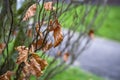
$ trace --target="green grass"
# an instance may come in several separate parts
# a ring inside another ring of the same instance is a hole
[[[95,75],[91,74],[87,72],[85,72],[81,70],[79,70],[81,69],[77,67],[73,67],[68,69],[67,70],[62,72],[62,73],[57,74],[56,76],[51,79],[48,80],[104,80],[104,79]],[[36,80],[35,76],[31,76],[30,80]]]
[[[54,79],[49,79],[52,80],[104,80],[104,79],[96,76],[89,73],[87,73],[83,71],[78,68],[71,68],[67,70],[62,73],[61,73],[53,78]]]
[[[108,11],[107,14],[108,15],[104,17],[106,17],[105,20],[104,24],[99,28],[98,29],[96,33],[96,35],[102,37],[118,41],[120,41],[120,6],[108,6],[106,11]],[[77,25],[72,25],[72,23],[79,23],[81,22],[80,18],[84,15],[84,12],[86,7],[84,6],[79,6],[77,9],[77,13],[81,14],[79,15],[79,19],[75,19],[75,18],[71,16],[74,16],[75,10],[76,9],[73,9],[64,14],[60,17],[60,22],[61,20],[62,19],[64,20],[61,22],[63,27],[68,28],[71,26],[75,26]],[[93,17],[94,15],[94,11],[96,7],[97,6],[93,6],[93,9],[91,13],[86,17],[85,24],[88,24],[89,24],[89,23]],[[97,18],[94,24],[93,23],[93,27],[100,23],[101,21],[101,16],[105,13],[101,13]],[[83,24],[79,24],[81,25],[77,26],[81,28],[78,28],[78,32],[82,27],[83,29],[84,30],[85,25]],[[81,13],[81,9],[83,9],[82,11]],[[91,5],[90,7],[92,7]]]
[[[105,21],[103,25],[98,31],[97,35],[103,37],[115,40],[120,41],[120,6],[109,6],[109,9],[108,16]]]

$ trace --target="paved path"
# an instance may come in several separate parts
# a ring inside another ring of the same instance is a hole
[[[101,38],[95,38],[93,41],[93,42],[90,47],[83,52],[79,57],[78,60],[75,61],[75,65],[79,66],[83,69],[87,71],[91,72],[97,75],[107,78],[109,80],[120,80],[120,43],[113,41]],[[61,48],[63,49],[65,48],[64,44],[66,43],[67,39],[65,36],[63,43],[61,44]],[[72,43],[78,36],[77,32],[73,37],[72,39],[73,39],[70,43],[71,45]],[[53,53],[55,53],[56,55],[56,52],[50,51],[51,52],[52,52],[51,56],[52,55],[54,55]],[[68,30],[64,30],[64,33],[68,32],[66,31]],[[69,46],[70,48],[71,50],[71,46]],[[81,43],[80,47],[82,45]],[[53,50],[56,51],[58,50]]]
[[[88,71],[103,77],[108,78],[108,80],[120,80],[120,43],[104,39],[100,38],[95,38],[97,39],[94,39],[93,43],[89,49],[82,54],[80,56],[76,62],[75,61],[75,66],[77,62],[77,65],[80,65],[80,67],[87,71]]]

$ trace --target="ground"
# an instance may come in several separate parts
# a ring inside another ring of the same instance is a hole
[[[50,80],[104,80],[101,78],[96,76],[91,74],[92,73],[88,73],[79,69],[78,67],[74,68],[76,67],[73,67],[69,69],[64,72],[59,74],[59,75],[56,76],[52,79]]]
[[[119,60],[120,56],[120,43],[117,43],[120,42],[120,14],[119,16],[120,12],[120,6],[108,6],[108,14],[104,23],[100,29],[99,28],[97,33],[96,31],[96,36],[107,38],[107,39],[99,38],[95,38],[95,40],[93,40],[93,43],[91,47],[81,55],[78,59],[78,61],[76,61],[77,66],[78,66],[82,67],[85,71],[93,72],[91,73],[101,76],[105,78],[108,78],[108,80],[112,79],[113,80],[120,80],[120,67],[119,69],[120,64]],[[59,78],[63,78],[65,80],[69,80],[71,79],[67,79],[65,77],[71,74],[74,75],[74,70],[72,71],[73,70],[69,71],[72,73],[67,72],[63,73],[57,77],[55,77],[59,80]],[[82,76],[79,75],[79,77],[77,76],[72,76],[75,77],[74,80],[76,79],[79,80],[78,78]],[[89,80],[87,79],[82,79],[85,80]],[[106,40],[108,39],[112,39],[110,40]],[[79,73],[78,71],[75,72]],[[117,42],[116,42],[114,41],[119,41]],[[66,76],[62,76],[65,75],[66,75]],[[94,79],[97,80],[99,79]],[[70,77],[67,77],[68,78]]]
[[[120,80],[120,43],[112,41],[113,40],[108,40],[101,38],[95,38],[93,41],[92,45],[84,52],[82,53],[84,54],[81,54],[76,62],[76,64],[80,66],[81,67],[85,70],[93,73],[102,77],[107,78],[108,78],[108,80],[112,79],[113,80]]]

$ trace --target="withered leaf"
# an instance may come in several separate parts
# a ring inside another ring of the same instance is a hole
[[[53,45],[51,41],[50,43],[46,43],[44,47],[41,49],[44,51],[46,51],[53,47]]]
[[[44,5],[45,10],[50,11],[51,10],[55,10],[55,7],[53,7],[53,2],[46,2]]]
[[[32,37],[32,29],[28,29],[27,31],[27,35],[28,37]]]
[[[94,37],[94,30],[90,30],[88,34],[91,39],[95,38]]]
[[[65,53],[63,56],[63,59],[65,62],[68,61],[69,55],[69,53]]]
[[[42,59],[36,54],[32,54],[32,58],[33,56],[34,58],[40,65],[41,66],[41,70],[45,70],[44,69],[48,64],[46,60]]]
[[[41,45],[42,47],[43,39],[39,39],[39,40],[33,43],[33,45],[35,49],[39,48]],[[37,48],[36,47],[37,44]]]
[[[37,6],[38,5],[34,4],[30,6],[26,12],[24,17],[23,20],[24,21],[28,20],[30,17],[34,16],[36,11]]]
[[[54,47],[58,46],[63,40],[63,36],[62,31],[60,25],[58,25],[54,30],[53,34],[54,38]]]
[[[26,62],[28,57],[28,48],[27,48],[24,46],[19,46],[15,49],[19,52],[19,55],[17,59],[17,63],[19,64],[23,62]]]
[[[39,26],[37,22],[36,25],[35,29],[38,34],[39,31]]]
[[[55,21],[50,20],[49,23],[48,30],[50,31],[54,31],[55,28],[57,28],[57,26],[61,26],[56,18]]]
[[[38,56],[40,55],[38,55],[34,53],[30,55],[33,57],[39,64],[41,60],[42,59]]]
[[[41,70],[45,70],[44,69],[48,64],[46,60],[42,59],[36,54],[32,54],[32,58],[33,56],[34,58],[40,65],[41,66]]]
[[[41,68],[41,70],[44,70],[45,68],[48,64],[46,60],[42,59],[40,64]]]
[[[31,45],[29,52],[32,53],[34,53],[35,49],[33,45]]]
[[[62,41],[63,39],[63,33],[62,32],[60,22],[59,24],[58,19],[55,19],[55,21],[50,20],[48,28],[49,31],[53,31],[54,41],[54,47],[58,46]]]
[[[42,75],[43,72],[42,72],[40,64],[34,59],[36,58],[31,58],[30,61],[29,65],[30,63],[30,67],[31,71],[30,69],[32,75],[34,75],[38,77]]]
[[[25,78],[25,77],[30,75],[30,73],[31,69],[29,68],[31,68],[29,64],[27,63],[29,62],[26,62],[24,67],[23,68],[22,72],[23,74],[22,78],[21,76],[22,80]]]
[[[51,20],[50,19],[48,29],[49,31],[53,31],[54,29],[53,25],[53,21]]]
[[[40,59],[40,58],[37,54],[33,53],[32,53],[29,59],[29,62],[24,63],[26,64],[24,67],[22,73],[23,71],[23,78],[27,76],[30,76],[31,74],[37,77],[40,77],[41,76],[43,72],[42,72],[40,64],[36,61]]]
[[[0,76],[0,80],[11,80],[11,77],[14,73],[10,71],[7,71],[6,73]]]
[[[35,29],[38,34],[39,34],[40,38],[43,38],[43,34],[40,30],[39,32],[39,27],[37,23]]]

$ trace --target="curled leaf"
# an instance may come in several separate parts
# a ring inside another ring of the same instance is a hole
[[[42,70],[44,70],[44,69],[47,65],[47,61],[40,58],[37,54],[33,53],[33,55],[32,53],[28,63],[27,62],[23,69],[23,73],[24,77],[27,76],[29,76],[31,74],[37,77],[40,77],[42,74],[43,73]]]
[[[30,17],[34,16],[36,11],[37,5],[36,4],[32,4],[34,5],[30,6],[26,12],[24,17],[23,20],[24,21],[28,20]]]
[[[44,5],[45,10],[50,11],[51,10],[55,10],[57,8],[53,7],[53,2],[46,2]]]
[[[50,47],[51,49],[53,45],[51,41],[50,43],[46,43],[46,45],[41,49],[44,51],[46,51],[50,49]]]
[[[36,25],[35,29],[37,33],[39,32],[39,28],[40,28],[37,22]]]
[[[23,80],[26,76],[30,76],[31,74],[37,77],[40,77],[42,74],[41,66],[40,65],[32,55],[31,54],[31,59],[30,57],[29,62],[26,62],[24,67],[22,71],[23,75],[22,79],[23,77]]]
[[[60,25],[58,25],[54,30],[53,34],[54,38],[54,47],[58,46],[63,40],[63,36],[62,31]]]
[[[50,20],[49,23],[48,30],[50,31],[54,31],[55,28],[57,28],[57,26],[61,26],[56,18],[55,21]]]
[[[42,46],[43,40],[44,39],[39,39],[39,40],[33,43],[34,48],[37,49]]]
[[[59,24],[58,19],[55,19],[55,21],[50,20],[48,28],[49,31],[53,31],[54,41],[54,47],[58,46],[62,41],[63,40],[63,36],[60,23]]]
[[[90,30],[88,34],[91,39],[95,38],[94,37],[94,30]]]
[[[44,69],[48,64],[46,60],[42,59],[36,54],[32,54],[32,58],[33,56],[34,58],[40,65],[41,66],[41,70],[45,70]]]
[[[0,80],[11,80],[11,75],[12,77],[13,73],[14,72],[8,71],[6,73],[0,76]]]
[[[30,65],[26,62],[24,67],[23,68],[22,72],[23,74],[22,78],[21,76],[22,79],[20,80],[25,80],[23,79],[27,76],[31,76],[30,75],[31,68]]]
[[[43,46],[42,48],[43,51],[46,51],[53,47],[52,41],[51,43],[46,42],[45,44],[44,42],[44,47],[42,44],[43,44],[43,39],[40,39],[34,43],[33,44],[34,49],[37,49],[41,47],[42,45]]]
[[[35,60],[37,59],[31,58],[30,61],[29,65],[30,63],[30,67],[31,71],[30,71],[32,75],[34,75],[38,77],[42,75],[43,71],[42,73],[41,68],[40,64]]]
[[[48,64],[46,60],[42,59],[40,64],[41,66],[41,70],[44,70],[45,68]]]
[[[63,40],[63,36],[60,23],[59,24],[58,19],[55,19],[55,21],[50,20],[48,28],[49,31],[53,31],[54,41],[54,47],[58,46],[62,41]]]
[[[63,59],[65,62],[68,61],[69,55],[69,53],[65,53],[63,56]]]
[[[19,52],[19,55],[17,59],[17,63],[19,64],[23,62],[26,62],[28,57],[28,48],[27,48],[24,46],[19,46],[15,49]]]
[[[37,23],[35,29],[38,34],[39,34],[40,38],[44,39],[43,38],[43,34],[39,29],[39,25]]]
[[[35,49],[33,45],[31,45],[29,52],[32,53],[34,53]]]

